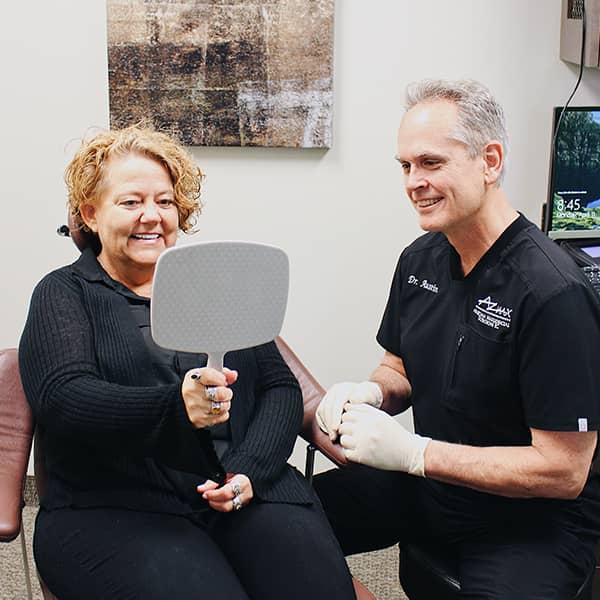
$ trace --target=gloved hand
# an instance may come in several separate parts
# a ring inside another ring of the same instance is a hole
[[[316,416],[317,422],[322,431],[328,434],[332,442],[338,438],[338,430],[346,403],[364,403],[378,408],[382,405],[383,399],[383,395],[380,387],[377,383],[369,381],[365,381],[360,383],[349,382],[337,383],[330,388],[321,401],[316,412]]]
[[[352,404],[347,406],[342,418],[342,423],[339,428],[340,440],[348,460],[385,470],[400,471],[424,477],[424,451],[431,438],[425,437],[408,432],[398,421],[386,413],[366,404]]]

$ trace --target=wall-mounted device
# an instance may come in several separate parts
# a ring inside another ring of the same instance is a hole
[[[584,53],[584,66],[600,68],[600,0],[585,0],[585,12],[584,8],[584,0],[562,0],[560,55],[560,59],[580,65],[582,55],[583,19],[584,12],[586,31]]]
[[[554,128],[555,150],[552,154],[549,182],[549,189],[544,222],[544,229],[552,239],[597,239],[600,244],[600,107],[569,107],[563,113],[557,134],[556,125],[563,107],[554,108]]]

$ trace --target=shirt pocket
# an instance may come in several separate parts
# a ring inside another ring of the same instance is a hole
[[[450,365],[446,392],[441,402],[446,408],[466,415],[480,421],[487,421],[495,424],[512,421],[519,412],[518,391],[515,378],[512,371],[512,354],[510,341],[503,339],[493,339],[483,336],[466,325],[458,330],[452,359]]]

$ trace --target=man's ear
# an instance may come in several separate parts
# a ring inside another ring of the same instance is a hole
[[[96,233],[98,229],[96,219],[96,207],[91,204],[84,204],[80,206],[80,211],[81,217],[86,226],[93,232]]]
[[[493,141],[487,143],[483,150],[484,170],[484,179],[486,184],[496,184],[499,180],[503,165],[504,159],[504,150],[502,144],[498,141]]]

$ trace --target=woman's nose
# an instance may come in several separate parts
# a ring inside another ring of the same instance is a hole
[[[156,205],[153,201],[145,202],[142,207],[142,213],[140,219],[141,222],[147,222],[160,221],[160,214]]]

